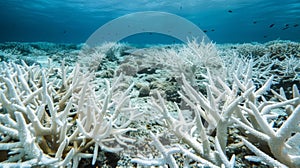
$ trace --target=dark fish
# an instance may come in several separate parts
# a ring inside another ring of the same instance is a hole
[[[272,24],[268,26],[270,27],[268,28],[272,28],[275,24]]]
[[[290,27],[286,27],[282,28],[282,30],[285,30],[289,28]]]
[[[234,12],[232,10],[228,10],[229,14],[230,13]]]
[[[257,22],[258,21],[253,21],[253,24],[256,24]]]
[[[294,27],[298,27],[299,25],[298,24],[294,24],[293,28]]]
[[[208,30],[204,30],[202,31],[206,33],[207,31]]]
[[[265,38],[267,38],[267,35],[262,36]]]
[[[216,30],[212,29],[211,31],[214,32]]]

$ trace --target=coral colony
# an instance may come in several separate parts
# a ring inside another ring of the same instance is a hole
[[[149,166],[172,167],[269,167],[300,167],[300,95],[299,91],[300,71],[300,44],[286,41],[276,41],[263,44],[251,44],[220,46],[192,41],[185,45],[160,46],[138,49],[130,45],[110,43],[93,48],[84,47],[81,51],[77,47],[57,46],[43,43],[39,44],[6,44],[1,46],[0,89],[0,167],[80,167],[93,165],[100,167],[140,167]],[[48,54],[52,50],[56,50],[55,54]],[[25,55],[24,50],[29,54]]]

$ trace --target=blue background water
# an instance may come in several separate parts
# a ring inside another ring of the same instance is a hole
[[[101,26],[111,20],[129,13],[141,11],[160,11],[169,12],[183,17],[191,21],[204,31],[206,32],[210,39],[217,43],[229,43],[262,42],[279,39],[286,40],[300,41],[300,0],[184,0],[180,1],[172,0],[138,0],[140,1],[126,0],[118,1],[112,0],[29,0],[0,0],[0,42],[13,41],[34,41],[67,42],[78,43],[83,42],[96,30]],[[168,43],[173,41],[174,39],[152,33],[148,33],[124,39],[130,42],[133,41],[137,43]]]

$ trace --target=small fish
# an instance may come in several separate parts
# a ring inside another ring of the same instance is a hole
[[[212,29],[210,30],[213,32],[216,30]]]
[[[206,33],[207,31],[208,30],[204,30],[202,31]]]
[[[293,28],[294,27],[298,27],[299,25],[298,24],[294,24]]]
[[[229,14],[230,13],[234,12],[232,10],[228,10]]]
[[[253,21],[253,24],[256,24],[257,22],[258,21]]]
[[[272,24],[268,26],[270,27],[268,28],[272,28],[275,24]]]

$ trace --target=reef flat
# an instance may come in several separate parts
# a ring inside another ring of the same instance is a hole
[[[31,43],[20,43],[14,42],[0,43],[0,167],[141,167],[145,166],[182,167],[299,167],[300,110],[300,43],[288,41],[272,41],[267,43],[219,44],[191,41],[187,44],[162,45],[139,47],[130,44],[118,43],[108,43],[91,48],[83,44],[58,44],[41,42]]]

